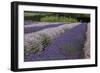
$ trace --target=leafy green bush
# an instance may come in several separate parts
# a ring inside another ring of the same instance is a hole
[[[61,17],[57,16],[44,16],[46,17],[42,17],[40,21],[45,22],[77,22],[77,19],[69,17],[59,16]]]
[[[39,21],[48,22],[76,22],[82,20],[86,21],[90,21],[90,14],[84,14],[70,13],[60,13],[46,12],[38,12],[28,11],[24,11],[24,19],[27,20]]]

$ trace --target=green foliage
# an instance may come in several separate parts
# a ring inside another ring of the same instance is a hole
[[[57,16],[46,16],[40,19],[42,20],[39,21],[46,22],[77,22],[77,19],[69,17],[59,16],[61,17]]]
[[[39,48],[37,47],[33,47],[31,50],[31,52],[35,53],[39,51]]]
[[[40,23],[40,21],[43,22],[77,22],[83,19],[84,19],[88,18],[89,20],[90,16],[89,14],[83,14],[69,13],[60,13],[46,12],[35,12],[29,11],[25,11],[24,14],[24,19],[27,20],[39,21]]]

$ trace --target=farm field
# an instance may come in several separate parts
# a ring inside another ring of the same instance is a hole
[[[61,23],[51,23],[47,25],[47,23],[42,25],[42,26],[38,27],[40,26],[35,26],[29,25],[30,26],[33,28],[41,29],[39,30],[33,29],[33,32],[30,30],[31,31],[27,33],[25,32],[24,42],[25,50],[25,55],[24,60],[27,61],[33,61],[50,60],[55,60],[72,59],[80,59],[84,58],[84,50],[82,49],[84,46],[84,45],[86,38],[87,25],[89,24],[85,23],[63,23],[59,22]],[[28,25],[25,25],[26,29],[30,29],[28,26]],[[48,28],[48,26],[51,26],[49,25],[53,25],[52,27]],[[36,25],[38,25],[37,23]]]
[[[90,16],[89,14],[85,14],[69,13],[61,13],[43,12],[39,12],[25,11],[24,14],[24,60],[25,62],[38,61],[56,60],[62,60],[81,59],[85,59],[90,58],[90,25]]]

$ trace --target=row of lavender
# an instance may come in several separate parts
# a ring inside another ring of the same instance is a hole
[[[37,52],[39,53],[34,53],[30,52],[29,55],[26,55],[24,61],[35,61],[50,60],[56,60],[71,59],[79,59],[84,58],[84,53],[83,49],[86,38],[87,24],[88,23],[83,23],[81,24],[77,23],[77,25],[73,27],[73,28],[67,31],[65,31],[61,34],[63,35],[60,35],[53,40],[48,46],[43,49],[45,50],[39,51]],[[72,24],[72,26],[74,25],[76,24]],[[67,24],[66,27],[68,28]]]
[[[31,52],[35,53],[36,52],[41,51],[46,47],[52,42],[52,40],[56,38],[62,34],[66,31],[70,29],[75,27],[76,26],[80,24],[81,23],[77,23],[65,24],[61,23],[63,24],[60,23],[60,26],[49,28],[42,29],[41,31],[33,32],[25,34],[24,39],[24,49],[25,47],[24,51],[25,49],[25,54],[27,54]],[[43,24],[40,25],[43,26],[47,26],[47,24]],[[34,28],[37,26],[33,25],[35,26],[30,25],[28,26],[32,26]],[[53,24],[52,25],[57,25],[57,23]],[[52,24],[48,24],[49,25],[50,25]],[[39,26],[38,27],[39,29]]]
[[[39,23],[38,23],[27,25],[24,26],[24,32],[25,34],[33,32],[40,31],[43,29],[45,29],[55,27],[66,24],[63,22],[61,22],[57,23],[59,22],[52,23],[48,23],[50,22],[46,23],[41,22]]]

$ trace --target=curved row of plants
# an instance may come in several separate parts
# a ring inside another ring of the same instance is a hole
[[[59,36],[66,31],[70,29],[75,27],[76,26],[80,24],[78,23],[74,23],[72,24],[68,25],[70,24],[66,24],[56,27],[52,28],[44,29],[43,30],[32,33],[25,34],[24,41],[24,46],[25,50],[24,48],[25,52],[25,55],[28,55],[29,52],[31,52],[35,53],[41,51],[50,44],[51,41]]]

